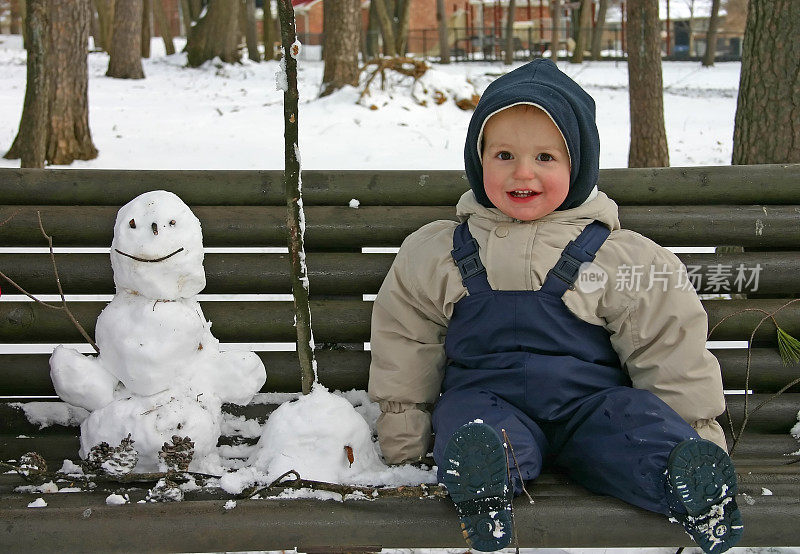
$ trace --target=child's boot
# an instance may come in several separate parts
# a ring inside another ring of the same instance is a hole
[[[443,481],[454,503],[461,523],[462,533],[468,545],[476,550],[488,552],[505,548],[511,541],[513,532],[511,509],[512,492],[509,484],[507,464],[504,443],[493,428],[481,422],[475,422],[462,425],[450,438],[444,450]]]
[[[728,454],[713,442],[701,439],[683,441],[673,449],[668,460],[667,485],[672,497],[670,507],[673,517],[679,521],[705,553],[717,554],[726,551],[737,543],[741,537],[743,530],[741,515],[736,503],[737,480],[734,466]]]

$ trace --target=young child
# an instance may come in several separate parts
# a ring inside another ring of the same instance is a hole
[[[705,552],[722,552],[737,543],[743,529],[735,499],[736,478],[720,425],[713,419],[725,409],[719,364],[706,349],[707,317],[695,293],[685,282],[685,269],[674,255],[638,233],[620,229],[617,205],[598,189],[599,143],[593,99],[549,60],[538,59],[499,78],[487,88],[471,120],[465,146],[466,173],[472,188],[457,203],[460,223],[436,220],[406,238],[376,298],[372,318],[370,396],[380,403],[379,440],[387,463],[415,462],[425,458],[434,431],[433,457],[458,513],[469,546],[488,552],[507,546],[511,540],[511,493],[522,493],[522,482],[537,478],[546,463],[565,469],[573,480],[598,493],[612,495],[640,507],[676,518]],[[652,272],[629,283],[623,278],[636,268]]]

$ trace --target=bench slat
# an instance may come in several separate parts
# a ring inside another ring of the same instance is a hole
[[[201,302],[205,317],[214,324],[214,334],[221,342],[296,342],[296,335],[293,325],[293,307],[291,302],[222,302]],[[49,309],[33,302],[10,302],[0,302],[0,337],[6,343],[78,343],[84,340],[63,313]],[[369,341],[369,331],[372,303],[360,299],[346,300],[311,300],[314,334],[317,343],[357,343]],[[704,300],[703,304],[709,316],[709,330],[724,317],[746,309],[758,309],[774,312],[789,301],[782,299],[760,299],[756,300]],[[714,331],[711,340],[747,340],[763,316],[762,312],[744,312],[728,319]],[[70,309],[92,337],[96,320],[106,302],[75,302],[70,305]],[[775,317],[779,325],[794,336],[800,336],[800,302],[796,302],[778,312]],[[755,335],[756,343],[772,345],[776,344],[776,333],[772,324],[763,324]]]
[[[665,206],[624,206],[620,208],[620,218],[623,227],[644,234],[664,246],[699,246],[738,245],[747,247],[796,249],[800,241],[800,205],[777,206],[748,205],[744,206]],[[456,218],[453,206],[419,206],[413,207],[369,206],[353,209],[348,207],[308,206],[305,211],[307,220],[306,245],[309,250],[344,250],[369,246],[398,246],[406,236],[431,221]],[[21,208],[4,204],[0,209],[0,222],[18,214],[0,232],[0,246],[47,246],[38,229],[37,209],[41,211],[45,230],[54,238],[55,246],[87,246],[106,247],[110,245],[118,206],[28,206]],[[202,223],[205,246],[286,246],[286,207],[230,206],[197,206],[192,209]]]
[[[27,204],[35,197],[42,203],[66,205],[95,205],[100,202],[122,205],[137,195],[150,190],[169,190],[179,195],[188,205],[284,205],[283,171],[189,170],[185,171],[74,169],[66,170],[0,169],[0,203]],[[598,186],[621,204],[654,204],[693,205],[700,196],[705,204],[790,204],[796,202],[800,180],[800,164],[766,164],[746,166],[732,166],[601,169]],[[357,198],[364,205],[385,205],[388,201],[400,205],[455,204],[461,193],[469,188],[463,170],[385,170],[367,171],[309,170],[302,173],[304,202],[308,206],[316,204],[347,204],[351,198]]]
[[[463,541],[452,504],[448,499],[410,499],[386,498],[373,501],[239,500],[232,513],[224,509],[222,500],[118,506],[106,506],[102,500],[83,499],[82,495],[48,495],[52,506],[35,509],[26,508],[29,497],[20,495],[4,506],[4,542],[11,551],[196,551],[229,551],[276,550],[296,547],[303,552],[313,551],[315,546],[344,551],[366,546],[392,548],[463,547]],[[515,501],[515,519],[520,545],[524,547],[592,547],[601,544],[608,547],[691,546],[691,540],[678,525],[669,523],[666,517],[638,509],[612,498],[589,496],[583,497],[555,496],[538,498],[532,506],[520,497]],[[738,546],[766,545],[796,545],[800,540],[796,519],[797,501],[778,496],[758,497],[753,505],[740,501],[743,518],[749,527]],[[607,522],[626,522],[622,525],[611,525]]]
[[[746,432],[760,435],[769,434],[784,434],[788,437],[789,430],[797,423],[797,408],[800,404],[800,393],[785,393],[767,403],[761,410],[753,412],[754,408],[771,397],[767,394],[751,394],[748,399],[748,409],[751,413]],[[21,408],[14,403],[0,402],[0,413],[5,419],[0,425],[0,433],[17,434],[39,433],[27,421]],[[251,404],[247,406],[226,405],[226,411],[237,416],[243,415],[249,419],[257,419],[263,422],[276,406],[272,404]],[[740,429],[743,417],[745,400],[743,395],[727,395],[726,400],[736,431]],[[45,434],[74,433],[74,429],[64,427],[45,432]],[[725,429],[730,429],[726,415],[723,414],[717,418]]]
[[[46,396],[55,394],[49,374],[49,354],[6,354],[0,356],[0,391],[9,396]],[[315,354],[321,382],[333,390],[366,389],[370,357],[369,351],[343,350],[317,350]],[[753,348],[751,355],[751,372],[749,389],[759,393],[775,393],[798,376],[796,366],[784,366],[776,348]],[[268,380],[264,387],[264,392],[296,392],[300,390],[300,369],[296,353],[292,351],[264,351],[257,352],[268,371]],[[746,363],[747,354],[745,349],[711,349],[721,363],[724,386],[728,389],[741,390],[745,389]],[[800,392],[800,385],[796,385],[790,392]]]
[[[710,254],[677,254],[685,265],[697,275],[701,293],[756,292],[760,295],[784,296],[800,291],[800,251],[778,251]],[[205,294],[269,294],[291,293],[289,254],[266,254],[206,253],[204,265],[207,281]],[[307,261],[312,295],[349,295],[376,294],[394,258],[393,254],[336,253],[313,252],[308,254]],[[104,254],[56,254],[62,288],[69,294],[113,294],[115,290],[109,255]],[[17,281],[33,294],[54,294],[58,292],[49,254],[16,254],[0,254],[0,270]],[[650,267],[642,267],[642,287],[648,286]],[[715,286],[711,278],[722,276],[721,286]],[[758,271],[758,278],[752,281],[753,271]],[[743,280],[737,283],[737,275]],[[656,288],[662,285],[655,281]]]

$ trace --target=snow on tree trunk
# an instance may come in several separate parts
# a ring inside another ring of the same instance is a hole
[[[629,167],[663,167],[669,164],[663,105],[663,87],[661,61],[659,9],[658,0],[644,0],[640,2],[630,2],[626,3],[627,15],[628,72],[630,101],[630,134]]]
[[[304,246],[305,218],[303,209],[298,142],[298,115],[297,58],[300,46],[296,38],[294,11],[290,0],[278,0],[278,9],[281,26],[283,53],[281,66],[285,73],[279,80],[284,91],[285,153],[285,164],[284,179],[287,207],[288,244],[292,268],[292,293],[293,291],[297,337],[297,349],[301,370],[301,381],[303,394],[308,394],[316,380],[316,366],[309,299],[309,284]]]
[[[142,0],[130,0],[115,3],[113,33],[111,44],[109,65],[106,75],[109,77],[125,79],[144,79],[144,74],[141,61],[141,42],[142,38],[141,31],[143,4]]]

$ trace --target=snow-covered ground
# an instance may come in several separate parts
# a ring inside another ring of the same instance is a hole
[[[144,61],[145,80],[121,80],[104,77],[109,57],[103,53],[89,54],[89,114],[92,136],[100,156],[93,161],[72,163],[73,168],[240,169],[281,169],[283,165],[282,93],[275,88],[276,62],[256,64],[245,59],[240,66],[210,62],[198,69],[187,68],[185,54],[163,55],[163,43],[153,40],[153,57]],[[434,66],[423,79],[428,95],[417,86],[417,98],[428,100],[425,107],[411,96],[410,78],[382,93],[376,79],[372,94],[357,104],[361,90],[349,87],[325,98],[318,98],[323,66],[319,61],[299,61],[300,114],[300,145],[304,169],[463,169],[463,141],[471,112],[460,110],[450,98],[438,106],[433,99],[435,91],[480,92],[505,68],[502,64],[470,63]],[[730,164],[740,63],[719,63],[707,69],[694,62],[665,62],[663,68],[665,114],[671,166]],[[626,64],[615,62],[590,62],[577,66],[562,61],[559,66],[589,91],[596,101],[601,143],[601,168],[626,167],[629,142],[629,114]],[[0,151],[8,150],[17,132],[25,93],[26,57],[18,36],[0,36],[0,146]],[[1,167],[18,167],[20,161],[0,159]]]

